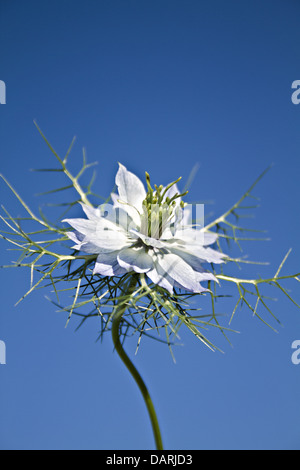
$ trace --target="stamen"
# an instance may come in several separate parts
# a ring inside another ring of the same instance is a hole
[[[160,239],[164,231],[170,223],[176,207],[176,199],[185,196],[188,192],[174,194],[171,198],[166,195],[169,189],[181,180],[181,177],[168,185],[164,189],[163,185],[158,186],[154,184],[155,192],[152,187],[149,174],[145,171],[148,192],[143,202],[143,210],[141,230],[143,234],[156,239]],[[180,201],[180,208],[184,207],[183,201]]]

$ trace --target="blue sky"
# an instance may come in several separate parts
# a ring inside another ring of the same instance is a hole
[[[237,1],[156,0],[70,1],[0,1],[1,80],[6,83],[6,105],[0,105],[0,133],[1,171],[34,210],[49,200],[34,195],[57,184],[53,175],[29,172],[31,168],[52,167],[55,162],[33,124],[34,118],[60,155],[65,153],[74,135],[78,138],[72,154],[72,167],[79,168],[83,146],[90,161],[98,161],[95,191],[106,197],[112,189],[118,160],[141,177],[148,171],[155,182],[165,184],[182,176],[185,182],[196,163],[200,166],[189,194],[190,201],[207,201],[206,214],[220,215],[234,203],[266,167],[273,163],[272,169],[258,185],[254,193],[262,199],[250,226],[268,230],[269,242],[248,242],[242,246],[251,259],[270,262],[270,266],[243,268],[242,277],[273,275],[288,249],[294,248],[285,266],[285,273],[299,273],[299,204],[300,106],[291,103],[292,82],[299,79],[300,4],[293,0]],[[76,318],[65,328],[66,318],[44,299],[45,291],[36,291],[15,308],[15,303],[29,287],[29,273],[21,270],[0,270],[1,292],[0,339],[7,344],[7,365],[0,365],[0,449],[152,449],[153,441],[144,405],[134,383],[113,351],[109,335],[101,342],[95,342],[99,326],[92,320],[75,333]],[[219,335],[211,335],[225,353],[211,352],[187,332],[181,331],[184,346],[175,349],[177,364],[173,364],[167,346],[146,339],[134,360],[152,392],[167,449],[300,449],[299,419],[300,366],[291,363],[292,341],[300,339],[300,311],[278,292],[273,311],[283,323],[277,335],[242,307],[231,326],[241,333],[230,335],[233,348]],[[1,201],[13,215],[22,215],[22,209],[1,182]],[[9,264],[15,254],[1,241],[1,264]],[[295,281],[287,285],[300,302],[299,287]],[[229,315],[232,310],[231,300],[224,300],[221,310]],[[135,339],[128,342],[128,350],[133,356]]]

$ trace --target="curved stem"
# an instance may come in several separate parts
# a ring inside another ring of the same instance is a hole
[[[124,350],[120,340],[120,326],[122,321],[122,317],[127,307],[127,303],[126,300],[117,305],[112,322],[112,337],[115,348],[123,362],[131,374],[138,386],[141,392],[145,402],[151,422],[157,450],[163,450],[162,440],[156,412],[148,390],[141,376],[133,364]],[[127,291],[128,296],[133,293],[137,283],[137,279],[136,275],[132,275],[131,280],[128,286]]]

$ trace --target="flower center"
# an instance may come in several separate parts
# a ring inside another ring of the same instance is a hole
[[[170,188],[171,188],[182,178],[179,178],[164,188],[162,185],[158,186],[154,184],[155,191],[151,186],[149,173],[146,173],[146,179],[148,191],[146,197],[143,202],[143,212],[142,217],[141,232],[145,235],[152,238],[160,239],[163,233],[167,227],[171,227],[174,222],[174,216],[177,208],[183,209],[185,205],[183,201],[177,200],[187,194],[187,191],[181,195],[177,192],[170,197],[168,196]]]

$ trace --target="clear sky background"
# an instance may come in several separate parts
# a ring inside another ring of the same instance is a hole
[[[285,273],[299,273],[299,205],[300,107],[291,102],[291,83],[299,78],[300,4],[295,0],[227,0],[110,0],[60,0],[42,1],[0,0],[0,79],[6,82],[8,104],[0,106],[0,170],[35,211],[49,199],[38,199],[34,194],[57,186],[54,175],[29,172],[31,168],[52,167],[55,161],[33,125],[34,118],[58,152],[63,156],[75,134],[77,139],[72,156],[72,166],[80,168],[82,147],[86,148],[89,161],[98,161],[95,191],[105,197],[112,191],[118,160],[142,178],[146,169],[155,182],[165,184],[181,176],[186,181],[193,167],[199,163],[199,169],[190,191],[189,200],[209,201],[205,208],[206,214],[219,215],[232,205],[269,164],[275,164],[254,191],[262,199],[250,226],[267,230],[272,241],[244,243],[244,251],[251,259],[270,262],[270,266],[244,267],[241,276],[272,276],[289,248],[294,248],[284,269]],[[14,308],[15,303],[29,287],[29,273],[24,270],[1,270],[0,338],[7,346],[7,365],[0,365],[0,449],[152,449],[153,440],[145,408],[135,384],[114,352],[110,336],[106,336],[102,344],[96,341],[99,325],[92,319],[75,334],[76,317],[65,327],[66,317],[44,298],[48,291],[37,291]],[[238,311],[231,326],[241,332],[230,334],[232,348],[219,333],[210,336],[225,353],[211,352],[190,334],[181,329],[183,345],[175,349],[177,364],[173,363],[167,346],[146,339],[134,360],[150,388],[160,421],[165,445],[169,449],[300,449],[300,365],[291,363],[292,342],[300,338],[300,310],[276,291],[273,311],[281,320],[283,328],[264,315],[278,331],[277,335],[243,308]],[[1,182],[1,202],[15,215],[24,214],[17,201]],[[1,264],[7,264],[16,257],[1,240]],[[219,311],[230,315],[234,300],[226,299]],[[300,302],[299,284],[295,281],[288,284],[296,300]],[[133,358],[136,343],[134,338],[126,346]],[[223,283],[221,293],[230,293]]]

